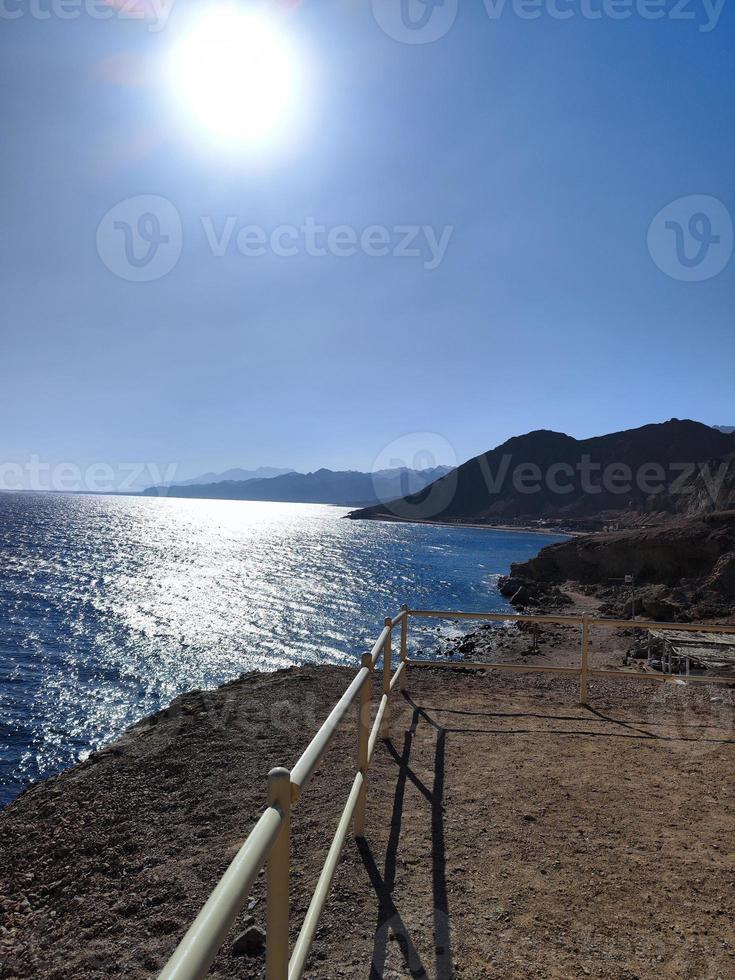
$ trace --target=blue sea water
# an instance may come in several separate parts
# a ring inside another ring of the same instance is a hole
[[[0,806],[8,803],[29,782],[61,770],[112,739],[126,727],[187,689],[212,687],[252,669],[270,670],[299,663],[355,664],[381,631],[383,619],[405,602],[414,606],[475,610],[508,608],[495,589],[497,577],[556,538],[533,534],[344,520],[345,509],[323,506],[275,503],[84,496],[0,494]]]

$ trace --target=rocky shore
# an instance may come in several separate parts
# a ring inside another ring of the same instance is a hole
[[[595,708],[569,710],[578,700],[577,678],[474,672],[451,674],[431,669],[411,672],[410,694],[396,705],[394,741],[380,748],[371,779],[375,846],[387,848],[382,870],[368,847],[349,845],[307,975],[314,977],[364,977],[372,956],[373,977],[429,976],[418,969],[420,947],[432,948],[447,977],[546,978],[563,962],[562,976],[698,978],[714,962],[713,978],[729,976],[735,959],[734,911],[716,883],[733,872],[727,849],[735,800],[717,794],[731,773],[735,704],[732,691],[665,687],[595,680]],[[262,810],[268,769],[293,763],[354,675],[349,668],[303,667],[268,674],[252,673],[212,691],[192,691],[131,728],[121,739],[64,774],[30,788],[0,814],[0,976],[5,978],[152,977],[159,971]],[[601,534],[552,545],[500,581],[500,590],[520,610],[735,622],[735,514],[729,512],[680,521],[673,526]],[[294,822],[293,928],[302,919],[354,770],[355,712],[337,732],[326,777],[314,780]],[[420,654],[483,663],[579,666],[580,629],[568,625],[487,624],[451,641],[442,641],[426,624]],[[213,967],[219,978],[263,978],[264,892],[262,875]],[[429,719],[421,766],[431,768],[432,752],[450,732],[458,756],[441,775],[442,794],[423,833],[424,795],[405,796],[410,748],[420,721]],[[701,855],[682,868],[688,838],[679,819],[666,830],[675,847],[663,862],[657,822],[667,808],[680,808],[690,824],[709,802],[717,802],[717,820],[697,835],[706,842],[709,877],[700,874]],[[466,738],[494,736],[473,745],[473,764],[492,773],[495,832],[481,857],[467,853],[467,836],[484,837],[487,823],[462,775]],[[591,630],[593,666],[648,673],[652,668],[636,650],[634,629]],[[658,921],[639,915],[619,922],[620,902],[656,912],[676,928],[686,955],[677,959],[659,939]],[[466,885],[437,891],[436,866],[424,868],[427,846],[435,853],[438,838]],[[549,862],[551,850],[564,851],[574,821],[598,828],[596,847],[576,849],[573,863]],[[434,918],[396,919],[394,892],[434,908]],[[671,744],[696,758],[696,767],[674,776],[660,746]],[[401,805],[415,807],[399,839],[394,838],[396,794],[401,787]],[[463,801],[457,832],[443,824],[443,801]],[[627,854],[635,840],[636,870],[608,862],[604,849]],[[648,823],[631,822],[630,784],[636,784],[636,807],[643,793]],[[594,793],[579,775],[579,752],[596,768]],[[549,738],[579,742],[575,750],[548,757]],[[606,881],[612,898],[597,892],[588,910],[590,874]],[[602,938],[592,957],[580,926]],[[358,924],[358,910],[374,905],[377,921]],[[548,945],[548,924],[557,922],[559,948]],[[451,956],[447,927],[437,928],[453,908]],[[643,895],[654,879],[667,895]],[[666,896],[679,893],[686,905],[673,907]],[[557,883],[547,892],[540,867]],[[640,774],[641,748],[647,754],[645,779]],[[610,825],[619,827],[617,844],[608,839]]]
[[[369,779],[367,840],[347,843],[307,969],[309,980],[440,976],[460,980],[541,980],[553,976],[625,980],[721,978],[731,977],[735,958],[731,839],[735,802],[731,778],[734,748],[732,704],[705,691],[654,686],[595,682],[593,707],[579,707],[576,678],[423,669],[411,672],[407,694],[394,698],[391,741],[379,745]],[[250,675],[213,691],[188,693],[79,766],[31,788],[0,814],[0,959],[2,979],[155,978],[262,810],[268,769],[293,763],[354,674],[350,669],[313,667]],[[296,808],[292,826],[291,942],[297,935],[354,772],[356,716],[352,711],[338,731],[329,755]],[[224,980],[264,978],[264,882],[262,874],[212,968]],[[540,657],[559,663],[578,649],[578,636],[561,628],[555,639],[521,634],[506,640],[480,630],[464,653],[483,656]]]
[[[252,673],[212,691],[194,691],[177,698],[170,706],[133,726],[122,738],[65,773],[30,788],[0,813],[0,977],[5,978],[139,978],[156,976],[259,815],[265,802],[267,772],[275,765],[292,765],[355,673],[347,668],[293,668],[271,674]],[[327,831],[316,828],[319,807],[333,814],[349,787],[354,727],[338,734],[330,775],[304,803],[293,847],[303,854],[299,874],[311,881],[317,872]],[[245,935],[250,927],[263,928],[263,883],[260,879],[237,927],[215,965],[218,977],[261,977],[263,964],[257,944],[247,956]],[[297,879],[293,907],[303,916],[308,895]]]
[[[569,604],[567,593],[570,586],[598,599],[601,614],[628,618],[634,613],[655,620],[682,622],[716,621],[729,622],[735,618],[735,511],[727,511],[674,521],[666,525],[604,533],[577,538],[544,548],[534,559],[513,566],[509,576],[500,581],[500,590],[515,606],[557,609]]]

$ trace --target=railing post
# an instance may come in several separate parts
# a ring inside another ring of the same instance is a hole
[[[390,688],[392,661],[392,619],[388,616],[385,620],[384,625],[389,628],[383,648],[383,693],[386,697],[386,704],[380,730],[380,737],[387,740],[390,736]]]
[[[267,866],[266,980],[287,980],[289,956],[289,883],[291,791],[290,772],[284,768],[274,768],[268,775],[268,804],[279,809],[283,816],[281,828],[270,853]]]
[[[372,697],[372,675],[373,667],[371,655],[367,653],[362,656],[362,667],[367,667],[370,673],[361,690],[360,695],[358,722],[358,739],[357,768],[363,775],[363,781],[356,804],[354,820],[354,833],[356,837],[364,837],[365,831],[365,816],[367,792],[368,752],[370,729],[370,713]]]
[[[407,660],[407,639],[409,606],[404,604],[401,608],[404,614],[401,624],[400,653],[400,658],[403,668],[399,680],[399,690],[402,692],[406,690],[407,686],[408,665]]]
[[[589,629],[588,614],[584,612],[582,626],[581,660],[580,677],[580,704],[587,704],[588,700],[589,657]]]

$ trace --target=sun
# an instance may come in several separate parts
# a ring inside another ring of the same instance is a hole
[[[180,110],[196,123],[198,132],[222,148],[255,148],[271,143],[287,133],[294,121],[300,86],[298,58],[281,25],[261,12],[232,5],[213,5],[193,18],[173,45],[168,68],[169,85]]]

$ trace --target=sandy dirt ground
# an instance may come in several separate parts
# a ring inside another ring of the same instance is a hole
[[[590,707],[580,707],[575,679],[415,669],[405,694],[395,696],[390,741],[378,745],[370,775],[367,839],[348,839],[306,972],[312,978],[673,978],[729,980],[735,976],[735,716],[731,691],[600,681],[592,684]],[[155,977],[262,810],[268,768],[294,762],[353,674],[344,668],[299,668],[268,675],[253,674],[213,692],[188,694],[110,748],[67,773],[28,790],[0,815],[0,976],[32,978]],[[353,712],[339,731],[327,758],[293,813],[292,941],[296,936],[353,776],[357,720]],[[265,925],[262,875],[211,971],[216,978],[263,978],[263,955],[233,956],[232,941],[247,925]]]

